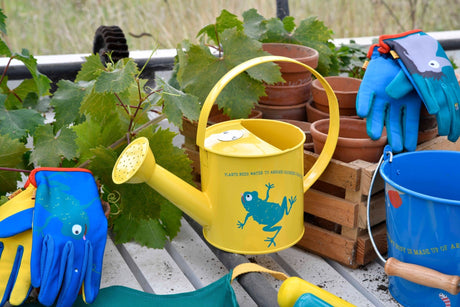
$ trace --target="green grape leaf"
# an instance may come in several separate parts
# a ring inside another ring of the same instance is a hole
[[[134,240],[143,246],[146,246],[152,248],[163,248],[167,239],[167,235],[164,226],[160,224],[159,220],[155,219],[135,219],[129,216],[122,215],[116,219],[113,230],[115,237],[115,243],[118,244],[128,242]]]
[[[274,42],[289,43],[293,43],[293,40],[290,34],[292,34],[291,33],[287,31],[283,23],[280,19],[276,18],[271,18],[265,22],[265,32],[263,36],[261,37],[260,41],[265,42]]]
[[[224,9],[223,8],[220,15],[216,19],[216,23],[206,26],[198,32],[197,37],[199,37],[206,34],[209,39],[210,40],[215,43],[219,43],[218,34],[222,33],[224,30],[229,29],[235,28],[239,31],[243,30],[243,23],[239,20],[237,16]]]
[[[128,89],[128,87],[132,85],[134,81],[134,77],[138,72],[137,66],[131,58],[124,66],[122,61],[118,61],[115,65],[115,69],[112,71],[103,71],[97,79],[95,85],[95,91],[98,93],[119,93],[124,91]]]
[[[338,70],[331,59],[333,55],[329,41],[332,37],[333,32],[324,25],[325,24],[314,16],[303,20],[301,22],[293,34],[293,37],[303,45],[310,47],[318,51],[319,55],[319,60],[317,69],[321,74],[326,76],[329,75],[331,70],[335,71]]]
[[[238,32],[234,30],[227,30],[222,35],[222,45],[224,50],[224,60],[228,62],[228,67],[231,68],[251,59],[257,57],[266,56],[270,54],[262,50],[262,44],[259,42],[250,38],[242,32]],[[279,70],[279,66],[273,63],[265,63],[254,66],[246,71],[249,76],[257,81],[263,81],[269,84],[272,84],[277,82],[284,81],[281,77],[281,74]]]
[[[174,88],[168,84],[162,79],[158,79],[157,82],[159,87],[163,89],[162,94],[164,105],[163,109],[163,113],[168,117],[169,122],[175,125],[180,128],[182,128],[182,115],[193,121],[198,120],[200,113],[200,105],[197,98],[194,96],[186,94]]]
[[[0,9],[0,30],[3,34],[7,35],[6,21],[7,17],[3,12],[3,9]]]
[[[165,229],[170,239],[174,238],[178,233],[180,229],[181,225],[182,211],[174,205],[168,202],[169,203],[162,204],[160,215],[160,218]]]
[[[38,93],[39,97],[48,93],[51,87],[51,80],[46,76],[42,74],[38,71],[36,59],[31,55],[27,49],[23,49],[21,53],[14,53],[12,56],[16,59],[24,63],[24,64],[28,69],[32,76],[37,88]]]
[[[22,157],[28,150],[23,143],[16,139],[13,139],[9,137],[4,135],[0,135],[0,166],[7,168],[22,168]],[[6,171],[0,171],[0,194],[13,191],[17,188],[17,181],[21,179],[20,173],[16,172]]]
[[[76,135],[74,131],[68,128],[63,128],[55,135],[53,132],[53,127],[50,125],[44,125],[36,128],[36,130],[33,136],[34,149],[30,157],[30,161],[36,166],[51,167],[59,167],[63,157],[64,158],[70,160],[77,157],[77,147],[75,143]]]
[[[110,115],[115,112],[116,106],[119,102],[116,97],[113,93],[96,93],[93,88],[90,93],[85,96],[81,103],[80,109],[80,113],[93,118],[93,120],[104,122],[103,121]]]
[[[76,77],[75,82],[86,81],[91,81],[97,78],[105,69],[105,67],[102,63],[99,56],[94,54],[87,57],[86,56],[86,60],[82,65],[81,69],[78,73]]]
[[[265,18],[261,15],[258,13],[256,9],[253,8],[246,11],[242,14],[243,18],[243,22],[244,30],[245,34],[254,39],[258,40],[260,39],[260,35],[264,30],[264,24]]]
[[[50,110],[50,102],[51,100],[49,96],[45,96],[39,97],[36,93],[32,92],[30,92],[26,97],[23,102],[23,107],[36,110],[36,111],[41,113],[45,113]]]
[[[213,56],[205,45],[191,45],[186,55],[183,51],[178,50],[178,53],[180,65],[177,78],[184,92],[196,96],[202,104],[203,103],[214,85],[231,69],[244,62],[257,56],[269,55],[261,49],[260,43],[248,37],[243,33],[234,29],[226,29],[221,36],[221,42],[224,52],[224,56],[220,58]],[[265,63],[249,69],[246,73],[242,73],[233,79],[223,90],[216,100],[219,107],[224,109],[224,113],[233,118],[247,117],[261,95],[265,95],[265,90],[261,80],[271,83],[282,81],[278,66],[273,63]]]
[[[287,32],[291,33],[296,27],[295,21],[294,17],[290,16],[286,16],[282,21],[285,29],[286,29]]]
[[[77,82],[73,82],[66,80],[61,80],[57,83],[58,87],[51,100],[51,104],[54,108],[55,114],[55,130],[59,130],[61,128],[70,124],[78,124],[84,119],[80,113],[81,103],[87,93],[91,91],[94,82],[87,82],[83,81]]]
[[[7,197],[3,195],[1,196],[0,197],[0,206],[7,202],[9,200],[8,197]]]
[[[89,166],[93,173],[100,177],[106,188],[119,196],[118,208],[122,213],[113,218],[114,231],[118,242],[126,242],[133,239],[150,247],[162,247],[166,237],[173,238],[178,232],[180,228],[181,211],[174,206],[166,199],[146,184],[124,184],[118,185],[114,184],[111,178],[111,172],[117,157],[111,154],[112,150],[99,147],[93,150],[95,156]],[[145,130],[139,135],[147,137],[157,163],[175,175],[190,183],[192,182],[190,161],[181,149],[172,145],[172,140],[176,134],[168,130],[158,128],[155,132]]]
[[[35,93],[38,98],[38,93],[36,84],[33,79],[25,79],[16,87],[12,90],[5,88],[4,92],[7,96],[5,103],[5,107],[8,109],[18,109],[23,108],[23,102],[30,93]]]
[[[31,109],[25,109],[9,110],[5,108],[5,103],[6,95],[0,94],[0,133],[6,135],[10,135],[11,138],[18,139],[27,136],[28,132],[32,134],[34,133],[36,127],[44,123],[44,119],[42,115],[36,111]]]
[[[0,55],[3,56],[7,57],[11,57],[12,55],[11,51],[4,41],[0,39]]]
[[[117,114],[113,113],[105,122],[96,121],[89,118],[84,122],[71,128],[75,131],[77,137],[76,142],[78,149],[79,156],[81,161],[84,161],[93,157],[92,149],[101,146],[108,147],[123,136],[127,129],[120,121]]]

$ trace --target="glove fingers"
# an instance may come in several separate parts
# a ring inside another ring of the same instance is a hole
[[[421,101],[419,97],[414,93],[409,95],[405,98],[407,102],[405,108],[402,124],[403,124],[404,142],[404,148],[410,151],[414,151],[417,145],[419,125],[420,117]]]
[[[102,257],[95,257],[94,253],[93,248],[89,241],[88,248],[88,262],[84,280],[83,289],[83,298],[86,303],[89,304],[93,303],[97,296],[99,291],[101,278],[102,268]],[[99,262],[96,261],[99,260]]]
[[[16,258],[16,248],[12,249],[7,247],[9,246],[7,239],[0,241],[0,264],[1,262],[0,271],[0,295],[1,299],[0,306],[3,306],[4,303],[9,300],[10,294],[15,282],[17,273],[17,268],[18,262]]]
[[[65,267],[62,268],[64,275],[61,288],[57,302],[55,307],[66,306],[71,306],[76,299],[80,289],[85,271],[82,270],[82,268],[86,268],[87,256],[78,253],[77,251],[82,247],[76,246],[70,241],[65,244],[64,250],[63,259],[66,259]]]
[[[357,115],[361,117],[367,117],[369,114],[372,108],[375,95],[374,91],[361,83],[360,88],[359,88],[356,100],[356,105]]]
[[[15,236],[15,240],[22,243],[24,247],[22,252],[22,256],[20,260],[20,265],[18,269],[17,277],[13,288],[11,292],[9,301],[11,305],[21,305],[25,300],[28,296],[31,290],[30,269],[30,249],[32,238],[32,231],[30,230]]]
[[[388,142],[391,146],[394,152],[401,152],[403,149],[403,145],[402,122],[402,117],[401,119],[402,110],[401,105],[397,103],[390,103],[389,109],[386,116],[385,121],[386,128],[388,140]]]
[[[399,72],[390,83],[386,86],[385,91],[388,96],[394,99],[399,99],[403,97],[409,93],[414,89],[413,85],[407,77],[403,70],[400,70]]]
[[[385,120],[385,115],[387,111],[388,105],[379,99],[379,101],[376,101],[375,104],[367,118],[366,126],[368,135],[371,139],[376,140],[380,138],[382,134],[383,129]]]
[[[49,306],[53,304],[59,292],[61,283],[63,276],[62,265],[63,267],[62,260],[60,264],[58,259],[66,259],[55,254],[59,249],[55,245],[53,238],[48,235],[44,239],[41,253],[40,266],[39,274],[40,276],[40,284],[34,284],[34,275],[38,275],[35,271],[32,262],[31,263],[32,283],[34,287],[40,287],[38,299],[43,305]],[[34,259],[35,251],[32,255],[32,259]]]

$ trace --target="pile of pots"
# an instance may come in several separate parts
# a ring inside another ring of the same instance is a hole
[[[310,72],[302,66],[295,63],[285,62],[274,62],[280,66],[280,71],[285,82],[281,82],[271,85],[265,85],[266,96],[260,97],[259,104],[255,107],[262,112],[264,118],[275,119],[283,119],[303,121],[307,121],[306,109],[306,105],[311,99],[312,76]],[[294,59],[313,68],[317,68],[319,55],[315,49],[300,45],[279,43],[264,43],[262,46],[263,50],[273,55],[289,57]]]

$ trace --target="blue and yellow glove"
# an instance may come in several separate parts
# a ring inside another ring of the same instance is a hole
[[[385,53],[391,53],[403,70],[397,78],[387,87],[387,92],[395,98],[399,98],[405,95],[407,90],[410,90],[410,84],[415,88],[430,114],[436,114],[438,125],[438,130],[440,135],[447,135],[450,141],[455,142],[460,135],[460,87],[455,75],[453,67],[442,47],[436,39],[419,30],[416,30],[394,35],[382,35],[379,39],[379,51]]]
[[[11,305],[18,305],[22,304],[29,294],[31,289],[31,282],[30,263],[32,243],[32,237],[31,222],[33,211],[35,192],[35,186],[30,186],[25,190],[20,192],[0,207],[0,306],[3,306],[8,300]]]
[[[422,102],[415,91],[407,91],[400,99],[395,99],[389,96],[385,90],[401,71],[399,65],[387,54],[383,54],[379,53],[377,45],[372,45],[368,53],[369,61],[357,95],[356,103],[357,115],[361,117],[367,118],[366,126],[369,137],[375,140],[381,137],[384,125],[386,126],[388,141],[395,152],[400,152],[404,149],[411,151],[415,150],[417,143],[420,111]]]
[[[71,306],[77,297],[80,289],[82,289],[82,295],[86,303],[93,303],[99,291],[102,268],[102,263],[107,234],[107,221],[102,208],[96,183],[91,173],[86,169],[58,168],[40,168],[34,170],[29,177],[28,183],[37,186],[33,220],[33,230],[31,264],[31,282],[34,287],[40,288],[38,299],[42,305]]]

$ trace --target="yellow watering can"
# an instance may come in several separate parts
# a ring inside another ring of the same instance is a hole
[[[339,115],[337,99],[330,86],[324,78],[312,68],[293,59],[277,56],[265,56],[249,60],[235,67],[222,77],[212,89],[204,103],[199,118],[197,134],[197,142],[200,152],[201,176],[201,191],[174,175],[156,163],[146,138],[139,138],[130,143],[121,154],[113,169],[112,176],[114,183],[146,183],[202,225],[205,238],[213,245],[220,249],[233,253],[254,254],[272,253],[292,246],[302,238],[304,231],[303,216],[304,210],[303,193],[317,180],[329,163],[336,146],[339,130]],[[310,171],[304,177],[303,145],[305,141],[305,133],[295,126],[281,121],[262,119],[245,119],[231,120],[207,127],[208,117],[215,100],[224,87],[240,73],[260,63],[279,61],[296,63],[305,67],[318,79],[326,90],[329,101],[331,123],[326,143],[322,152]]]

